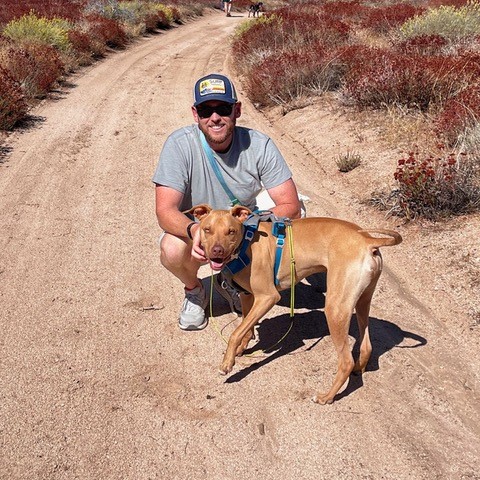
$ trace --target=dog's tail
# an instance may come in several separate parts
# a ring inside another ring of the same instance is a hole
[[[400,244],[403,240],[401,235],[397,232],[392,230],[384,229],[366,229],[362,230],[359,230],[359,233],[364,234],[371,247],[378,248],[385,246],[392,246]],[[371,234],[385,235],[387,237],[372,237]]]

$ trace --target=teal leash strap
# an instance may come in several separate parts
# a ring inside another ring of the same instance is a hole
[[[231,191],[227,185],[224,179],[220,170],[217,162],[210,147],[207,142],[205,137],[202,131],[199,131],[199,133],[203,149],[216,176],[222,187],[227,194],[230,199],[232,207],[240,204],[240,202]]]

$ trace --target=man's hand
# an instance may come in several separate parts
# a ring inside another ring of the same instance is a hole
[[[207,259],[204,253],[204,249],[201,245],[199,224],[195,224],[197,225],[192,226],[191,230],[192,234],[192,249],[191,253],[192,257],[198,261],[203,263],[207,261]]]

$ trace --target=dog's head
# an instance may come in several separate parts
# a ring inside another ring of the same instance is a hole
[[[229,210],[213,210],[209,205],[203,204],[193,207],[185,213],[190,213],[200,221],[200,237],[202,246],[213,270],[221,270],[236,252],[243,239],[243,223],[252,212],[246,207],[238,205]]]

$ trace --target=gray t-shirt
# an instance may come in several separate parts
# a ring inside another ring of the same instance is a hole
[[[170,187],[184,194],[180,210],[185,211],[195,205],[206,203],[216,209],[229,209],[231,201],[216,176],[202,147],[197,123],[175,131],[167,139],[163,147],[153,179],[154,184]],[[283,157],[274,143],[269,137],[255,130],[236,126],[232,145],[226,153],[218,154],[212,150],[225,182],[241,204],[255,210],[255,199],[263,186],[268,189],[278,186],[292,177],[291,172]]]

